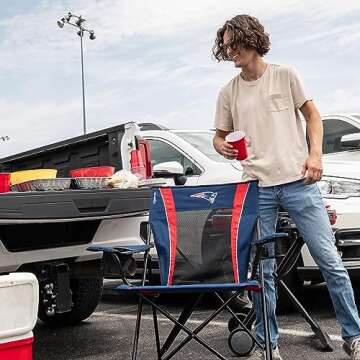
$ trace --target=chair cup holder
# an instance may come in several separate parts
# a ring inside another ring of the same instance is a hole
[[[123,276],[135,276],[137,268],[136,262],[132,255],[124,254],[108,253],[104,253],[103,258],[103,269],[106,274],[111,274]]]

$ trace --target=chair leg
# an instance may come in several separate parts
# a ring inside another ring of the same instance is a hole
[[[272,360],[272,348],[271,344],[269,327],[268,318],[267,308],[266,297],[266,292],[264,280],[263,262],[261,260],[259,266],[260,274],[261,292],[261,296],[262,310],[264,331],[265,345],[265,360]]]
[[[246,316],[245,321],[241,321],[241,320],[238,316],[231,308],[228,304],[228,302],[223,299],[220,295],[219,293],[215,292],[215,294],[220,301],[224,306],[227,311],[236,319],[238,323],[242,328],[245,333],[251,338],[255,341],[253,342],[260,347],[262,347],[261,343],[256,338],[247,327],[248,323],[246,322],[245,322],[247,318]]]
[[[138,309],[136,323],[134,339],[133,344],[132,356],[132,360],[136,360],[137,358],[137,354],[139,338],[140,328],[142,311],[143,307],[143,297],[140,293],[139,298]]]
[[[178,319],[179,323],[180,323],[184,325],[187,321],[195,309],[196,307],[203,297],[204,294],[201,294],[197,296],[190,296],[190,298],[180,315]],[[163,344],[163,345],[161,349],[161,355],[164,355],[169,349],[178,335],[181,330],[181,327],[176,324],[175,324],[172,330]]]
[[[212,313],[197,327],[186,337],[169,352],[164,355],[163,360],[169,360],[179,351],[191,340],[211,322],[222,310],[226,308],[236,317],[238,316],[234,313],[232,311],[228,304],[230,304],[232,300],[236,298],[241,291],[236,291],[230,298],[224,301],[216,291],[215,294],[219,298],[222,303],[222,305]],[[262,346],[257,340],[246,328],[245,331],[254,341],[258,346]]]
[[[176,324],[194,340],[203,346],[220,359],[223,360],[228,360],[212,347],[204,340],[200,337],[193,331],[185,325],[181,324],[176,318],[167,311],[159,306],[147,297],[144,297],[144,300],[154,307],[163,315],[173,323]],[[165,358],[167,359],[169,355],[166,355]]]
[[[155,334],[156,346],[158,358],[158,360],[161,360],[161,348],[159,334],[158,323],[156,309],[153,305],[152,308],[153,314],[154,330]]]

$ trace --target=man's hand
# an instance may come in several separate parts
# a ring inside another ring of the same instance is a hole
[[[218,147],[218,152],[227,159],[234,159],[237,157],[238,151],[239,150],[234,149],[233,146],[224,140],[225,141],[222,141]]]
[[[237,156],[238,150],[234,149],[232,145],[225,141],[225,139],[226,135],[230,133],[230,131],[225,131],[217,129],[213,140],[213,144],[216,151],[223,156],[228,159],[235,159]]]
[[[305,184],[312,184],[320,180],[322,176],[323,172],[322,160],[321,156],[317,155],[314,155],[310,154],[303,166],[301,171],[301,175],[304,176],[306,175]]]
[[[302,168],[301,175],[304,176],[307,174],[305,184],[312,184],[320,180],[322,176],[323,171],[322,162],[322,150],[323,128],[322,119],[321,121],[320,115],[313,101],[306,101],[300,109],[307,123],[307,133],[309,141],[309,155],[307,159]]]

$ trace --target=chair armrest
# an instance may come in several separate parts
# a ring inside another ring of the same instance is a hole
[[[259,244],[259,245],[263,244],[267,244],[273,242],[275,242],[277,238],[280,238],[289,237],[288,233],[274,233],[274,234],[261,238],[253,242],[255,244]]]
[[[136,272],[136,262],[133,255],[137,253],[145,253],[147,257],[147,255],[152,246],[144,244],[140,245],[115,246],[114,247],[101,245],[93,245],[87,248],[88,251],[97,252],[103,252],[103,263],[102,265],[104,273],[111,274],[115,274],[120,276],[125,284],[131,285],[127,282],[126,275],[134,276]]]
[[[124,255],[130,255],[138,253],[142,253],[147,251],[153,246],[144,244],[142,245],[135,245],[117,246],[113,247],[100,245],[93,245],[87,248],[88,251],[96,252],[115,253],[121,254]]]

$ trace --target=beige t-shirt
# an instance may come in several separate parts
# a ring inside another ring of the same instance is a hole
[[[291,67],[282,65],[268,64],[264,74],[258,79],[254,81],[245,81],[239,74],[220,90],[216,109],[215,128],[226,131],[244,131],[249,142],[248,149],[248,158],[241,162],[243,169],[243,180],[259,180],[260,186],[273,186],[288,183],[301,179],[301,169],[308,155],[307,143],[299,114],[299,109],[306,101],[311,99],[307,94],[297,72]]]

